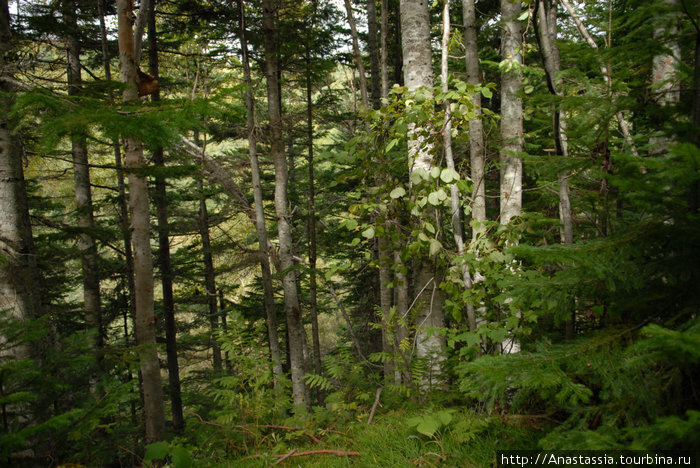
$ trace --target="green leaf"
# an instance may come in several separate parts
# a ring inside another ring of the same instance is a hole
[[[390,196],[392,199],[396,199],[404,196],[406,193],[405,189],[402,187],[397,187],[390,192]]]
[[[413,184],[418,184],[423,181],[429,179],[428,173],[423,169],[421,168],[415,168],[411,173],[411,180]]]
[[[439,167],[432,167],[430,171],[430,175],[433,179],[437,179],[440,175],[441,171]]]
[[[351,231],[355,229],[357,227],[358,223],[355,219],[348,219],[344,221],[344,224],[347,229]]]
[[[362,236],[368,239],[372,239],[373,238],[375,234],[375,230],[373,226],[371,226],[362,232]]]
[[[440,174],[440,178],[444,183],[448,184],[454,181],[458,181],[460,177],[458,173],[453,169],[449,168],[444,168]]]
[[[144,460],[145,462],[149,462],[152,460],[164,459],[168,454],[170,452],[170,448],[168,443],[164,441],[160,441],[147,445]]]
[[[431,438],[439,428],[440,424],[432,415],[427,415],[422,418],[421,422],[417,425],[416,430],[420,433],[425,435]]]
[[[435,234],[435,228],[430,222],[426,221],[423,223],[425,230],[432,234]]]
[[[442,410],[437,413],[437,416],[442,425],[447,425],[451,422],[453,418],[452,414],[454,410]]]
[[[172,459],[172,464],[174,468],[189,468],[193,466],[193,462],[190,454],[188,450],[181,446],[174,446],[171,453]]]
[[[522,21],[528,18],[530,13],[529,10],[525,10],[518,18],[518,21]]]
[[[481,92],[482,96],[488,99],[491,99],[492,97],[492,92],[490,88],[484,88],[481,88]]]
[[[361,242],[360,238],[354,237],[351,242],[351,246],[355,246],[359,244]]]
[[[390,151],[393,147],[397,145],[399,141],[398,138],[394,138],[388,143],[385,150],[386,152]]]
[[[436,239],[431,239],[430,242],[430,256],[433,256],[437,254],[442,248],[442,246],[440,242]]]

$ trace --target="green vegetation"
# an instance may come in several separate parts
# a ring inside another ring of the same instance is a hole
[[[551,1],[400,1],[162,1],[118,2],[0,0],[0,467],[264,467],[276,465],[319,467],[492,467],[498,450],[696,450],[700,445],[700,39],[698,4],[675,0]],[[360,28],[344,29],[351,16]]]

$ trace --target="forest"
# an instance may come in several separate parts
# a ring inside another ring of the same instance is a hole
[[[700,439],[700,2],[687,0],[0,0],[0,467],[264,467],[274,465],[324,467],[503,467],[499,451],[673,451],[697,456]]]

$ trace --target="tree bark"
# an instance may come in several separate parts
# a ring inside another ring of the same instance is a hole
[[[220,345],[216,337],[219,327],[216,286],[215,279],[215,275],[209,231],[209,221],[208,212],[206,204],[206,198],[203,193],[203,185],[201,179],[198,182],[198,190],[200,194],[198,223],[202,245],[202,251],[205,274],[205,292],[207,300],[209,321],[210,323],[210,343],[212,351],[213,367],[216,372],[220,373],[222,369],[222,358]]]
[[[380,59],[381,81],[381,98],[386,99],[388,96],[389,91],[388,68],[388,19],[389,11],[388,0],[381,0],[381,6],[380,21],[381,25],[380,40]]]
[[[443,29],[441,48],[441,90],[445,94],[450,90],[448,81],[449,75],[449,44],[451,24],[449,11],[450,1],[444,0],[442,13]],[[454,238],[458,255],[463,254],[465,247],[463,227],[462,221],[459,190],[456,184],[450,184],[451,200],[451,220]],[[446,100],[444,104],[445,113],[443,127],[443,150],[448,168],[456,171],[453,155],[451,134],[452,130],[452,119],[450,101]],[[460,267],[464,288],[469,291],[473,285],[471,273],[467,263],[461,262]],[[467,312],[470,330],[476,330],[476,318],[474,306],[471,302],[466,302]]]
[[[344,0],[349,25],[350,25],[354,54],[359,77],[361,98],[362,105],[365,110],[370,108],[369,104],[368,89],[362,55],[359,45],[359,38],[354,18],[352,6],[349,0]]]
[[[429,4],[424,0],[400,0],[404,80],[409,91],[414,91],[422,87],[431,88],[433,84],[432,61],[432,53],[430,41],[430,25]],[[442,293],[438,288],[437,272],[431,260],[423,257],[417,270],[414,291],[420,304],[416,319],[416,353],[418,357],[428,359],[430,369],[429,380],[422,383],[430,384],[433,376],[439,378],[441,363],[444,359],[442,352],[444,338],[434,334],[430,335],[425,331],[427,327],[444,328],[444,311],[442,305]],[[408,143],[409,175],[416,169],[422,169],[429,174],[433,161],[433,147],[429,142],[419,136],[419,129],[409,127]]]
[[[571,4],[568,0],[560,0],[574,21],[579,32],[586,42],[594,49],[598,50],[598,45],[588,31]],[[621,111],[617,111],[616,116],[624,141],[631,153],[635,156],[640,156],[634,143],[628,123]],[[601,62],[600,69],[611,98],[613,98],[612,89],[612,75],[608,66]]]
[[[371,100],[372,108],[376,109],[380,108],[381,78],[380,73],[377,25],[377,17],[376,0],[367,0],[368,42],[368,48],[370,59],[371,95]]]
[[[678,103],[680,99],[680,88],[677,82],[677,76],[681,53],[680,46],[676,38],[678,26],[678,0],[663,0],[663,9],[656,19],[656,24],[653,35],[654,39],[664,46],[664,52],[654,56],[652,62],[652,71],[651,88],[656,97],[656,101],[659,106],[664,107]],[[666,135],[657,135],[650,138],[651,152],[657,154],[662,154],[668,151],[669,144],[673,142],[673,138]]]
[[[481,93],[475,93],[471,95],[474,106],[475,118],[469,121],[469,141],[471,172],[471,177],[473,184],[472,201],[472,217],[474,221],[482,222],[486,220],[485,177],[485,161],[484,138],[481,103]],[[465,49],[466,74],[467,82],[476,85],[481,83],[481,74],[478,54],[475,0],[462,0]],[[485,232],[485,226],[480,225],[472,231],[474,240],[481,233]]]
[[[154,314],[153,299],[153,266],[149,232],[150,222],[148,187],[146,178],[138,172],[145,164],[142,143],[126,135],[122,138],[125,149],[125,166],[129,172],[129,204],[131,215],[132,243],[134,258],[135,288],[135,329],[143,386],[145,437],[148,443],[164,439],[165,420],[160,371],[155,338],[155,325],[157,318]],[[133,22],[133,14],[129,0],[117,0],[118,22],[118,38],[121,80],[128,86],[124,91],[123,98],[125,102],[138,101],[138,79],[132,30]]]
[[[297,284],[292,255],[293,242],[291,231],[287,189],[288,174],[282,135],[282,125],[280,101],[277,54],[275,39],[275,2],[271,0],[263,0],[263,34],[265,54],[268,106],[270,125],[270,139],[271,153],[275,169],[275,206],[278,227],[279,255],[283,275],[283,287],[289,339],[289,356],[292,378],[292,385],[294,406],[299,409],[308,405],[307,389],[303,378],[305,374],[303,350],[303,329],[297,291]]]
[[[180,434],[184,429],[184,420],[181,393],[181,387],[177,349],[177,334],[174,308],[173,285],[173,276],[170,253],[167,190],[167,183],[161,172],[157,172],[155,178],[155,199],[158,227],[158,236],[159,250],[158,261],[161,277],[163,314],[165,322],[166,346],[169,386],[171,401],[172,424],[175,431]],[[151,0],[149,4],[148,21],[149,72],[155,79],[159,79],[159,61],[157,45],[157,35],[155,9],[156,0]],[[162,148],[156,148],[153,152],[153,162],[157,167],[164,168],[164,152]],[[157,90],[151,97],[152,101],[156,102],[160,100],[160,94]]]
[[[0,263],[0,310],[4,311],[8,316],[21,323],[41,315],[41,284],[32,235],[22,163],[22,153],[18,138],[14,135],[9,116],[12,100],[12,87],[7,81],[0,79],[0,255],[4,258]],[[0,78],[12,77],[13,64],[6,59],[12,47],[12,38],[7,0],[0,0]],[[7,357],[18,360],[30,358],[33,350],[27,345],[20,345],[9,349]],[[5,348],[7,338],[0,331],[0,347]],[[0,359],[6,358],[2,354]]]
[[[75,188],[77,226],[80,232],[77,243],[80,253],[82,270],[84,307],[86,321],[90,327],[97,329],[96,344],[98,349],[102,347],[101,300],[97,248],[95,240],[92,234],[95,228],[90,180],[87,141],[84,134],[71,134],[71,142]],[[78,28],[76,14],[77,5],[71,1],[64,5],[63,15],[66,26],[67,76],[68,96],[79,96],[81,92],[81,70],[80,53],[81,49],[78,37]]]
[[[521,12],[521,1],[501,0],[502,20],[502,56],[504,60],[512,61],[512,68],[502,70],[501,109],[501,132],[502,144],[500,153],[501,165],[500,198],[500,222],[507,225],[513,217],[520,216],[522,209],[522,160],[519,153],[523,150],[522,101],[519,95],[521,90],[522,82],[522,76],[520,68],[522,64],[522,44],[521,27],[517,18]]]
[[[251,169],[255,211],[254,216],[254,223],[258,236],[259,250],[261,254],[261,269],[263,288],[264,305],[267,323],[269,349],[275,377],[275,385],[278,386],[283,374],[278,333],[277,316],[274,303],[274,291],[273,287],[268,246],[269,242],[265,222],[262,189],[261,185],[259,163],[257,153],[257,140],[255,134],[255,120],[254,97],[252,89],[252,81],[248,55],[244,5],[242,0],[237,0],[240,13],[240,36],[244,81],[246,85],[245,102],[247,114],[247,127],[248,147]]]
[[[309,263],[309,288],[310,314],[312,329],[313,355],[314,372],[318,375],[322,373],[318,315],[317,290],[317,273],[316,269],[317,261],[316,222],[315,183],[313,114],[311,68],[310,46],[307,42],[306,47],[306,124],[308,152],[308,172],[309,178],[308,201],[308,227],[309,243],[308,247]],[[368,0],[370,3],[374,0]]]

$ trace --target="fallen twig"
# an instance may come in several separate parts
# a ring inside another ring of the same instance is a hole
[[[293,449],[288,453],[277,460],[273,465],[278,465],[282,463],[285,460],[292,456],[296,453],[297,449]]]
[[[223,428],[241,429],[252,433],[251,428],[265,428],[292,431],[298,431],[302,432],[315,443],[321,443],[320,439],[309,433],[302,428],[278,425],[264,424],[236,425],[228,426],[204,420],[200,415],[186,409],[182,409],[186,413],[196,416],[202,424]]]
[[[383,389],[382,387],[379,387],[376,392],[374,403],[373,403],[369,417],[367,421],[367,425],[370,425],[372,421],[377,407],[379,403],[381,394]]]

